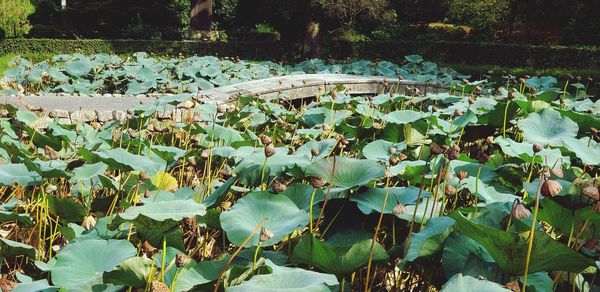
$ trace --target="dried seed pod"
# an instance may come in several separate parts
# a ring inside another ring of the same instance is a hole
[[[564,178],[564,173],[562,169],[563,168],[553,168],[550,170],[552,174],[559,178]]]
[[[151,195],[152,195],[150,190],[146,189],[145,189],[144,193],[144,197],[147,198],[151,197]]]
[[[220,207],[224,210],[229,210],[232,204],[230,201],[224,201],[220,203]]]
[[[399,163],[399,159],[397,157],[391,156],[388,161],[391,166],[394,166],[398,164]]]
[[[393,208],[392,213],[395,215],[400,215],[408,213],[409,210],[408,210],[406,206],[401,203],[399,203]]]
[[[463,115],[463,111],[459,109],[455,109],[454,114],[454,116],[461,116]]]
[[[271,144],[270,144],[264,147],[264,153],[266,157],[270,157],[274,155],[276,152],[276,151],[275,147]]]
[[[468,101],[469,105],[473,105],[475,102],[473,99],[469,98]]]
[[[432,154],[437,155],[441,154],[445,152],[437,143],[433,142],[432,142],[429,147]]]
[[[543,147],[542,146],[538,144],[535,144],[532,146],[533,150],[534,153],[538,153],[543,150]]]
[[[484,164],[488,162],[490,160],[490,156],[483,152],[479,152],[477,157],[480,164]]]
[[[594,186],[590,186],[583,189],[582,192],[584,195],[594,200],[600,200],[600,193],[598,187]]]
[[[152,281],[151,285],[150,286],[150,292],[170,292],[170,290],[168,286],[164,283],[156,280],[157,281]]]
[[[321,177],[316,176],[312,176],[310,179],[310,183],[313,188],[318,188],[323,187],[326,183],[325,179],[324,179]]]
[[[81,225],[84,229],[89,230],[93,229],[96,225],[97,222],[94,216],[90,215],[87,215],[83,220],[82,225]]]
[[[193,166],[196,166],[197,164],[197,162],[194,156],[190,156],[189,158],[188,156],[188,163]]]
[[[492,136],[488,136],[486,139],[486,143],[489,144],[493,144],[494,142],[494,137]]]
[[[433,112],[434,113],[439,111],[439,109],[437,107],[433,106],[431,108],[431,112]]]
[[[453,160],[458,158],[460,154],[460,148],[458,145],[454,145],[447,150],[449,151],[446,151],[447,157],[449,160]]]
[[[388,153],[391,155],[395,154],[397,150],[395,147],[391,147],[388,149]]]
[[[266,135],[262,134],[260,136],[260,140],[263,145],[268,145],[272,143],[272,138]]]
[[[464,179],[468,177],[468,173],[465,171],[460,170],[460,171],[457,172],[457,175],[458,179],[462,181]]]
[[[280,193],[285,191],[287,187],[286,186],[285,184],[280,182],[279,180],[275,180],[272,185],[272,189],[274,193]]]
[[[139,180],[143,182],[147,181],[150,177],[149,176],[145,171],[141,171],[139,175]]]
[[[261,230],[259,238],[260,242],[264,242],[272,238],[274,235],[271,231],[264,227],[262,227]]]
[[[562,186],[558,182],[554,180],[546,179],[543,183],[541,187],[541,191],[542,195],[547,196],[554,197],[559,194],[562,190]]]
[[[44,190],[45,193],[47,194],[51,194],[55,192],[56,190],[57,192],[57,186],[53,184],[48,184]]]
[[[509,282],[504,285],[505,287],[513,292],[520,292],[521,288],[521,286],[518,280],[514,280],[514,281]]]
[[[60,157],[59,153],[55,150],[49,146],[47,144],[44,148],[45,155],[49,157],[50,159],[55,160],[59,159]]]
[[[511,214],[513,218],[518,219],[523,219],[528,218],[531,214],[530,210],[525,207],[521,202],[518,202],[513,205],[512,212]]]
[[[210,155],[208,150],[203,150],[200,155],[200,157],[202,160],[206,160],[208,159]]]
[[[314,148],[312,149],[311,150],[311,154],[313,157],[318,155],[319,154],[319,150]]]
[[[177,253],[179,254],[176,254],[175,262],[177,267],[183,267],[190,263],[193,260],[188,255],[181,253]]]
[[[507,99],[511,100],[515,99],[516,96],[514,92],[509,92],[507,96]]]
[[[445,195],[452,196],[456,195],[457,191],[456,188],[451,185],[447,184],[444,191],[445,193]]]
[[[595,201],[597,202],[594,202],[592,206],[592,210],[597,213],[600,213],[600,201]]]
[[[401,154],[397,154],[399,155],[397,156],[400,161],[403,161],[407,159],[408,157],[403,153],[399,153]]]
[[[322,125],[322,130],[326,132],[330,131],[331,127],[329,125],[325,124]]]

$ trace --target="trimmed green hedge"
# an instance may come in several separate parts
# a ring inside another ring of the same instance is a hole
[[[463,42],[388,41],[358,42],[339,42],[325,42],[323,50],[323,58],[344,59],[348,58],[359,59],[378,59],[401,62],[405,55],[420,54],[428,60],[444,63],[470,64],[475,65],[480,64],[519,67],[527,66],[540,68],[557,67],[582,68],[600,68],[600,48],[590,47],[585,48],[529,46],[509,44]],[[80,52],[85,54],[100,53],[109,53],[124,54],[142,51],[168,55],[176,55],[180,53],[186,55],[212,55],[224,57],[238,56],[245,59],[291,60],[299,56],[299,45],[278,41],[243,41],[221,42],[165,41],[139,40],[98,40],[94,39],[76,40],[42,39],[0,39],[0,56],[7,54],[45,53],[52,54]]]
[[[342,42],[328,44],[325,55],[335,59],[351,58],[378,59],[400,62],[405,55],[416,54],[422,55],[425,59],[445,63],[488,64],[515,67],[531,66],[540,68],[553,67],[588,68],[600,68],[600,48],[592,47],[581,48],[573,47],[559,47],[529,46],[512,44],[457,42],[393,41],[375,41],[358,43]]]
[[[247,59],[272,59],[276,60],[289,57],[294,50],[289,44],[273,41],[252,41],[218,42],[172,41],[137,40],[105,40],[93,39],[73,40],[51,39],[6,39],[0,41],[0,56],[6,54],[47,53],[51,54],[70,53],[79,52],[83,54],[103,53],[120,54],[125,54],[137,52],[151,52],[155,54],[174,55],[180,54],[189,55],[209,55],[234,57],[238,56]]]

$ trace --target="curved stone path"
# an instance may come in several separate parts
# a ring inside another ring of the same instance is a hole
[[[195,97],[196,101],[208,103],[227,103],[235,101],[238,96],[255,96],[267,99],[277,98],[296,99],[312,97],[330,92],[337,86],[343,85],[348,94],[365,95],[387,92],[414,94],[416,89],[422,93],[427,93],[448,90],[440,85],[376,76],[365,76],[341,74],[297,74],[252,81],[200,91]],[[22,108],[37,109],[45,113],[51,118],[58,118],[67,121],[76,122],[120,120],[124,118],[126,112],[133,107],[153,103],[158,97],[118,96],[53,96],[0,96],[0,103],[13,105]],[[168,111],[177,110],[169,107]]]

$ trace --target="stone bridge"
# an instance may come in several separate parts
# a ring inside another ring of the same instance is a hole
[[[366,76],[339,74],[297,74],[252,81],[200,91],[194,98],[200,102],[221,104],[235,101],[238,96],[255,96],[267,99],[279,98],[288,99],[297,99],[318,96],[329,92],[338,86],[343,85],[348,94],[357,95],[369,95],[387,92],[408,94],[412,95],[417,90],[422,93],[432,93],[448,90],[441,85],[417,82],[377,76]],[[44,95],[40,96],[0,96],[0,103],[11,104],[21,108],[41,108],[49,117],[74,122],[88,122],[94,120],[102,122],[124,118],[127,111],[136,106],[153,103],[157,98],[165,95],[145,96],[98,95],[86,96]],[[170,107],[164,115],[181,118],[182,110]]]

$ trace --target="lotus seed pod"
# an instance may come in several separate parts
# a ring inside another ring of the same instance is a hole
[[[460,147],[456,145],[453,145],[447,152],[446,150],[447,158],[450,160],[454,160],[458,158],[460,154]]]
[[[267,135],[261,134],[260,136],[260,140],[263,145],[268,145],[272,143],[272,138]]]
[[[319,150],[314,148],[312,149],[311,150],[311,154],[313,157],[318,155],[319,154]]]
[[[594,202],[592,206],[592,210],[597,213],[600,213],[600,201],[595,201],[597,202]]]
[[[88,215],[83,219],[82,226],[84,229],[89,230],[93,229],[96,225],[97,222],[93,215]]]
[[[454,116],[461,116],[463,115],[463,111],[459,109],[455,109],[454,114]]]
[[[534,144],[533,147],[533,149],[534,153],[538,153],[543,150],[543,147],[542,146],[538,144]]]
[[[266,228],[262,226],[259,238],[260,242],[264,242],[270,239],[274,236],[274,234]]]
[[[584,188],[582,192],[584,195],[594,200],[600,200],[600,193],[598,188],[594,186],[590,186],[585,188]]]
[[[398,164],[399,163],[399,159],[397,157],[391,156],[388,161],[390,162],[388,163],[392,166],[394,166]]]
[[[528,218],[531,214],[530,210],[525,207],[521,202],[517,202],[519,203],[514,204],[512,210],[512,214],[513,218],[518,219],[523,219]]]
[[[521,290],[520,286],[521,286],[518,280],[514,280],[514,281],[509,282],[504,285],[505,287],[513,292],[520,292]]]
[[[453,196],[457,194],[456,188],[451,185],[446,185],[445,188],[445,194],[449,196]]]
[[[437,143],[433,142],[432,142],[429,147],[432,154],[437,155],[444,153],[444,151]]]
[[[562,190],[562,186],[557,181],[548,179],[544,181],[542,185],[541,190],[542,195],[547,196],[554,197],[559,194]]]
[[[218,106],[217,109],[217,113],[221,114],[225,112],[225,108],[222,106]]]
[[[377,122],[373,122],[372,126],[373,128],[378,130],[383,129],[383,125],[381,123]]]
[[[183,267],[190,263],[193,260],[188,255],[181,253],[177,253],[179,254],[176,254],[175,262],[177,267]]]
[[[151,191],[147,189],[145,189],[144,193],[144,197],[147,198],[151,197]]]
[[[54,193],[57,189],[57,186],[53,184],[48,184],[44,190],[46,194],[50,194]]]
[[[326,182],[323,178],[316,176],[314,176],[310,178],[310,183],[313,188],[318,188],[323,187],[326,183]]]
[[[200,157],[202,160],[206,160],[208,159],[210,155],[208,150],[203,150],[200,155]]]
[[[462,181],[464,179],[468,177],[468,173],[465,171],[460,170],[460,171],[457,172],[457,175],[458,179]]]
[[[274,155],[276,152],[276,151],[275,147],[271,144],[268,145],[264,147],[264,153],[266,157],[270,157]]]
[[[391,147],[388,149],[388,153],[391,155],[395,154],[397,150],[395,147]]]
[[[406,206],[401,203],[399,203],[393,208],[392,213],[395,215],[400,215],[408,213],[409,210],[408,210]]]
[[[330,131],[330,129],[331,129],[329,125],[325,124],[322,125],[322,130],[326,132]]]
[[[197,162],[194,156],[190,156],[189,158],[188,156],[188,163],[193,166],[196,166],[197,164]]]
[[[272,189],[274,193],[280,193],[285,191],[287,187],[286,186],[285,184],[280,182],[279,180],[275,180],[272,185]]]
[[[139,175],[139,180],[143,182],[147,181],[149,179],[149,175],[144,171],[141,171]]]
[[[437,107],[433,106],[431,108],[431,112],[433,112],[434,113],[439,111],[439,109]]]
[[[59,153],[55,150],[49,146],[46,145],[44,148],[45,155],[49,157],[50,159],[55,160],[59,159],[60,157]]]
[[[150,292],[170,292],[170,290],[168,286],[164,283],[159,281],[152,281],[151,285],[150,286]]]
[[[594,128],[596,127],[591,127],[590,132],[591,130],[591,134],[594,136],[597,136],[598,134],[598,129]]]

